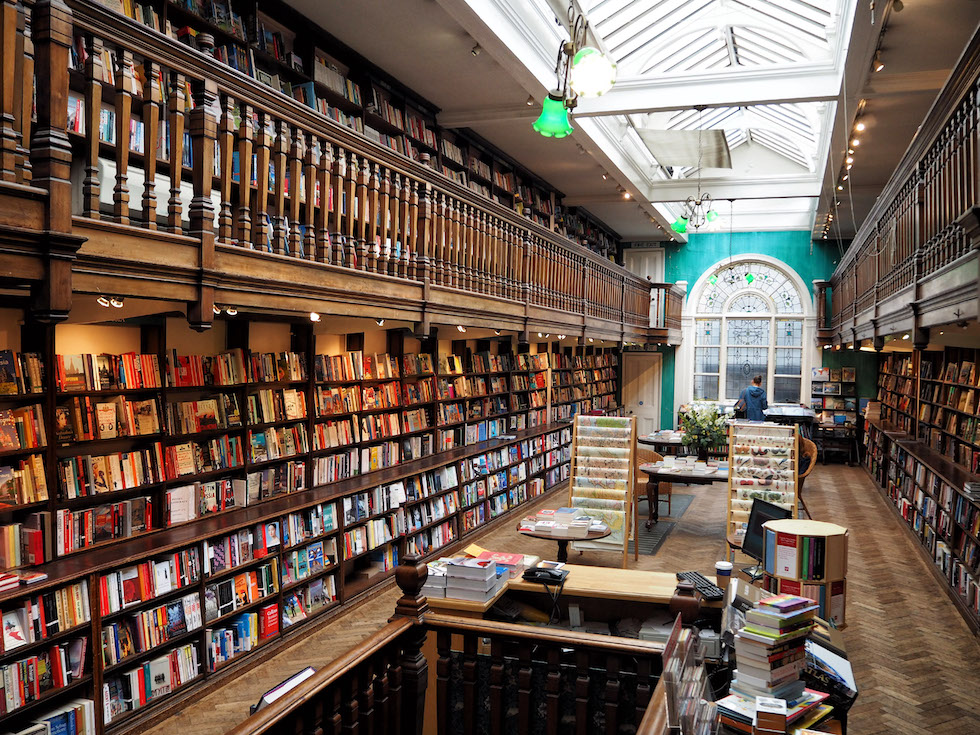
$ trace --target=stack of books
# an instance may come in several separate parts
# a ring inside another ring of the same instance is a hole
[[[805,665],[805,640],[813,625],[813,621],[819,606],[808,598],[783,594],[765,598],[745,614],[747,624],[735,637],[737,666],[731,687],[732,691],[751,697],[760,696],[794,701],[803,694],[804,686],[799,675]]]
[[[529,531],[541,534],[549,534],[558,538],[578,539],[587,537],[590,530],[604,531],[606,527],[602,521],[587,515],[583,509],[566,507],[555,510],[542,509],[534,516],[528,516],[520,522],[519,531]]]
[[[428,574],[425,582],[422,587],[422,594],[429,598],[442,598],[446,597],[447,574],[446,569],[448,559],[442,558],[437,560],[427,563]]]
[[[478,602],[486,602],[493,598],[507,579],[507,574],[503,566],[499,568],[495,562],[489,559],[459,557],[446,561],[446,582],[445,597]]]

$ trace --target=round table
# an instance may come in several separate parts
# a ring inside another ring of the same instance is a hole
[[[568,543],[571,541],[586,541],[604,538],[611,534],[611,529],[608,525],[601,531],[590,529],[587,536],[583,537],[570,537],[556,536],[549,532],[542,532],[522,530],[518,524],[518,532],[524,536],[546,540],[550,540],[557,541],[558,547],[557,562],[568,562]]]

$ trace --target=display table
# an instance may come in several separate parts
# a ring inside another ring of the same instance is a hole
[[[859,445],[856,425],[850,425],[826,424],[822,423],[816,425],[813,438],[818,448],[821,462],[826,465],[826,456],[827,452],[846,454],[848,467],[860,461]]]
[[[649,512],[646,528],[648,529],[655,523],[659,521],[659,482],[679,482],[689,484],[711,484],[718,481],[727,481],[729,472],[716,470],[709,472],[697,472],[687,468],[670,468],[661,463],[647,463],[639,465],[639,469],[648,476],[647,493]]]
[[[603,531],[590,529],[586,536],[582,537],[557,536],[551,533],[528,530],[522,530],[519,523],[517,529],[520,534],[527,537],[554,541],[558,542],[557,562],[567,562],[568,558],[568,544],[572,541],[582,541],[595,540],[608,537],[611,533],[610,526],[605,526]]]

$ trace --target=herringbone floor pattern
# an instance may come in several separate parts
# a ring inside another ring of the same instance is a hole
[[[807,480],[805,494],[814,519],[837,521],[851,530],[845,639],[861,692],[849,718],[851,735],[980,734],[980,646],[914,549],[913,543],[862,469],[831,465],[817,467]],[[333,620],[262,664],[243,673],[220,688],[193,701],[148,732],[158,735],[186,732],[198,735],[220,735],[242,720],[262,693],[306,665],[323,666],[384,624],[393,609],[397,591],[390,589]],[[699,570],[710,575],[714,560],[727,557],[724,538],[725,492],[721,483],[709,487],[676,487],[677,492],[694,494],[695,499],[655,556],[641,556],[636,568],[660,571]],[[514,519],[475,540],[489,549],[516,549],[553,558],[555,543],[518,536]],[[618,567],[618,556],[595,552],[571,553],[571,562]],[[537,506],[555,506],[555,499],[545,498]]]

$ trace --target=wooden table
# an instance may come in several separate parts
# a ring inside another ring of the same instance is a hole
[[[659,521],[659,482],[681,482],[689,484],[711,484],[717,481],[724,481],[728,479],[727,472],[714,471],[706,473],[689,470],[668,470],[663,464],[645,463],[639,466],[640,471],[648,475],[647,490],[647,496],[649,508],[649,514],[646,526],[647,530],[655,523]]]
[[[519,524],[517,529],[519,533],[527,537],[557,541],[558,545],[557,562],[568,562],[568,543],[571,541],[583,541],[594,540],[604,538],[611,534],[611,528],[606,525],[603,531],[594,530],[590,528],[586,537],[576,537],[556,536],[550,533],[526,530],[522,530]]]

